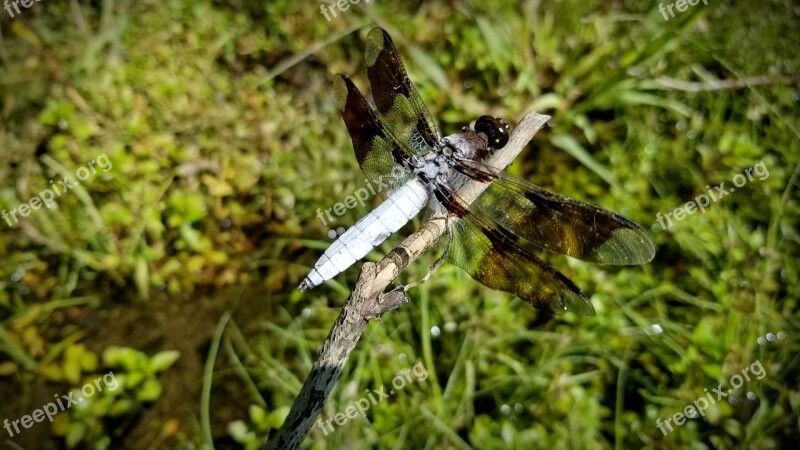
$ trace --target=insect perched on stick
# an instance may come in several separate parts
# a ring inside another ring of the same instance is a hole
[[[602,208],[550,192],[525,180],[510,175],[486,162],[496,152],[502,152],[509,139],[509,129],[504,120],[484,115],[458,133],[441,137],[433,119],[407,75],[397,50],[388,34],[382,28],[375,28],[368,33],[366,54],[367,72],[375,103],[374,109],[347,76],[338,73],[333,80],[337,104],[350,134],[358,163],[369,180],[387,179],[400,168],[405,177],[394,177],[388,197],[382,204],[341,235],[325,252],[298,288],[302,291],[309,290],[348,268],[418,214],[427,204],[433,212],[444,213],[448,220],[442,243],[444,258],[466,271],[472,278],[488,287],[512,293],[535,307],[558,314],[569,310],[584,315],[594,315],[593,306],[572,281],[533,254],[536,249],[547,250],[597,264],[636,265],[652,261],[656,247],[646,232],[631,220]],[[471,180],[482,184],[474,198],[465,198],[458,187]]]

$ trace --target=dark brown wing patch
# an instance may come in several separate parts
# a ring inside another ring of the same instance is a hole
[[[525,239],[537,247],[593,263],[619,265],[638,265],[651,261],[655,254],[655,244],[646,232],[635,223],[622,216],[596,206],[550,192],[529,182],[469,160],[461,170],[474,177],[474,172],[493,179],[490,185],[470,206],[470,210],[480,210],[510,232]]]
[[[594,315],[594,309],[578,288],[565,276],[539,259],[518,243],[514,237],[490,218],[478,211],[468,210],[460,199],[454,197],[451,192],[436,191],[437,199],[451,212],[457,212],[454,216],[462,219],[455,219],[453,242],[446,259],[464,270],[475,280],[490,288],[512,293],[537,308],[556,314],[562,314],[570,310],[581,315]]]
[[[395,185],[401,181],[391,178],[393,168],[397,165],[402,165],[410,157],[409,152],[378,119],[376,114],[363,95],[346,75],[338,74],[334,76],[334,89],[337,100],[337,107],[341,113],[351,138],[356,158],[362,170],[370,181],[395,181]]]
[[[437,141],[439,137],[433,118],[407,75],[401,58],[389,35],[382,28],[373,28],[368,35],[366,53],[367,72],[373,96],[379,115],[400,141],[404,143],[415,153],[426,153]]]

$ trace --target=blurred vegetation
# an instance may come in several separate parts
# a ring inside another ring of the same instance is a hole
[[[15,420],[112,369],[123,386],[8,439],[28,449],[53,441],[67,447],[160,448],[206,446],[255,448],[281,423],[358,274],[357,267],[305,295],[294,290],[329,242],[329,226],[350,226],[368,209],[357,207],[326,227],[316,215],[364,185],[328,81],[336,71],[350,74],[365,91],[364,36],[374,23],[388,29],[404,56],[409,74],[446,135],[484,113],[516,120],[532,109],[554,117],[510,170],[544,187],[621,213],[650,229],[659,246],[655,261],[642,267],[605,268],[560,257],[547,257],[589,295],[598,316],[553,318],[507,295],[484,288],[447,263],[423,285],[410,291],[412,303],[369,326],[320,416],[326,420],[419,361],[431,374],[328,434],[314,427],[305,448],[785,448],[800,440],[798,334],[800,207],[798,203],[800,6],[790,0],[702,2],[666,22],[654,2],[621,1],[375,2],[358,4],[327,22],[316,2],[236,0],[39,2],[13,19],[0,10],[0,208],[10,211],[105,153],[111,165],[11,226],[3,219],[0,231],[0,419]],[[734,390],[730,397],[665,436],[656,425],[713,389],[759,360],[767,374]],[[655,218],[680,206],[761,161],[770,173],[664,230]],[[416,262],[402,280],[420,281],[433,258]],[[369,256],[374,261],[400,241],[397,235]]]

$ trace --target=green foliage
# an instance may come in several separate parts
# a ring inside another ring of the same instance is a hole
[[[99,449],[111,448],[112,439],[107,425],[111,421],[118,421],[124,418],[130,419],[142,413],[146,405],[158,401],[163,389],[156,377],[171,366],[180,357],[176,351],[163,351],[151,357],[130,348],[109,347],[103,352],[102,359],[104,367],[111,369],[104,374],[98,374],[98,356],[79,344],[67,347],[61,364],[53,364],[44,368],[43,375],[54,381],[68,381],[73,387],[67,395],[75,402],[67,405],[65,399],[57,398],[62,412],[56,415],[52,423],[52,433],[63,438],[67,448],[84,447]]]
[[[264,409],[258,405],[250,405],[249,410],[249,423],[239,420],[232,422],[228,425],[228,432],[234,440],[248,450],[253,450],[261,448],[263,444],[262,440],[262,436],[269,433],[270,429],[278,429],[283,423],[289,411],[289,407],[282,407],[268,413]]]

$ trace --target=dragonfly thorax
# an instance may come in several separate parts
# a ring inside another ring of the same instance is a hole
[[[437,148],[437,150],[429,152],[417,158],[414,164],[413,172],[425,181],[434,185],[446,183],[452,172],[452,156],[449,156]]]

